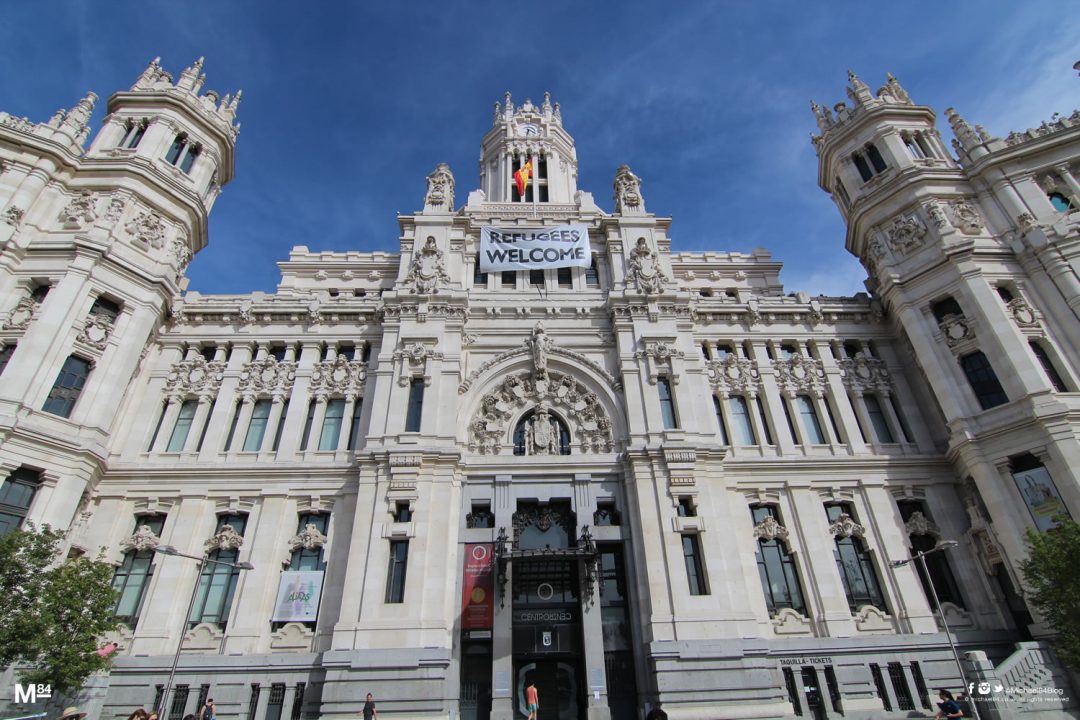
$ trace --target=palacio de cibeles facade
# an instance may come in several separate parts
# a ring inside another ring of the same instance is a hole
[[[155,60],[129,89],[111,95],[101,129],[89,128],[95,94],[44,123],[0,114],[0,533],[30,522],[66,529],[70,549],[115,563],[120,629],[111,673],[93,677],[80,699],[93,718],[114,719],[160,703],[178,645],[183,647],[166,706],[175,720],[214,697],[223,720],[355,719],[368,691],[385,718],[524,718],[524,686],[536,681],[544,720],[636,720],[659,700],[670,718],[909,718],[935,714],[938,688],[990,687],[979,706],[985,718],[1076,717],[1071,679],[1045,641],[1050,631],[1023,599],[1024,531],[1049,529],[1060,512],[1080,519],[1080,112],[999,139],[947,109],[951,147],[935,128],[935,111],[917,103],[891,75],[876,93],[852,73],[844,102],[814,109],[820,184],[847,222],[846,248],[866,266],[870,293],[835,298],[785,290],[769,252],[678,252],[668,235],[672,219],[646,210],[647,186],[626,165],[614,171],[614,199],[578,188],[571,108],[504,97],[481,144],[479,188],[463,195],[445,163],[416,180],[418,212],[400,216],[400,252],[322,252],[297,245],[281,263],[277,292],[227,296],[185,292],[188,261],[208,243],[208,214],[233,175],[238,100],[203,89],[202,60],[173,77]],[[4,715],[30,712],[3,682]],[[1061,696],[1035,699],[1027,688],[1063,688]],[[927,550],[926,565],[895,563]]]

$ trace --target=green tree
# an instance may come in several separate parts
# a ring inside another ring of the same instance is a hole
[[[101,636],[118,626],[111,616],[116,596],[111,584],[113,569],[110,565],[83,557],[63,559],[60,555],[63,533],[45,526],[39,530],[29,526],[0,537],[0,597],[4,606],[0,614],[0,668],[13,664],[27,667],[20,670],[21,681],[50,684],[55,692],[74,693],[91,673],[110,667],[111,659],[97,654]]]
[[[1080,524],[1063,517],[1059,517],[1057,527],[1042,534],[1028,529],[1027,538],[1030,549],[1029,558],[1020,565],[1029,591],[1028,599],[1057,634],[1053,641],[1059,656],[1064,663],[1075,670],[1080,670],[1080,574],[1077,570],[1080,556]]]

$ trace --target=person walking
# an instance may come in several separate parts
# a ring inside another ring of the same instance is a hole
[[[199,711],[198,716],[198,720],[216,720],[216,709],[213,699],[208,699]]]
[[[366,700],[363,710],[363,716],[364,720],[372,720],[377,717],[377,713],[372,693],[367,693]]]
[[[534,682],[530,682],[525,691],[527,710],[529,711],[528,720],[537,720],[539,706],[537,689]]]
[[[962,718],[963,714],[960,707],[949,690],[942,688],[939,691],[939,698],[943,701],[937,704],[940,710],[935,716],[935,720],[942,720],[948,718]]]
[[[138,708],[129,716],[128,720],[147,720],[148,715],[146,710],[143,707]]]
[[[646,720],[668,720],[668,716],[666,712],[662,710],[660,701],[656,700],[646,718]]]

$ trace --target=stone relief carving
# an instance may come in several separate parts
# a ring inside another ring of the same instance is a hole
[[[204,553],[208,554],[214,551],[239,549],[243,543],[243,537],[231,525],[226,525],[204,543]]]
[[[427,193],[425,199],[425,206],[433,208],[445,208],[448,212],[453,212],[454,202],[454,179],[449,167],[446,163],[439,163],[434,171],[427,176]]]
[[[171,240],[169,250],[176,263],[177,268],[179,272],[183,272],[191,261],[192,255],[187,242],[183,237],[177,236]]]
[[[854,521],[852,517],[846,513],[842,513],[835,522],[829,526],[829,532],[834,537],[838,536],[846,538],[854,537],[861,538],[865,535],[865,528]]]
[[[943,333],[947,343],[950,348],[954,348],[966,342],[974,339],[974,330],[965,316],[961,315],[947,315],[938,323]]]
[[[844,385],[858,395],[868,391],[890,395],[892,389],[891,378],[883,360],[867,356],[860,352],[854,357],[845,357],[838,361]]]
[[[929,535],[935,537],[940,537],[941,535],[939,528],[925,517],[921,511],[914,511],[905,525],[905,530],[910,535]]]
[[[411,292],[424,295],[437,293],[440,285],[449,283],[450,279],[446,271],[444,261],[444,253],[437,247],[435,238],[429,236],[424,245],[414,256],[405,282],[413,284]]]
[[[924,209],[934,226],[939,229],[945,229],[949,224],[948,219],[940,204],[936,200],[932,200],[923,206]]]
[[[290,553],[294,552],[300,549],[307,549],[309,550],[324,547],[328,541],[326,535],[319,531],[316,525],[308,523],[301,532],[289,540],[288,545]]]
[[[638,214],[644,211],[643,202],[640,189],[641,181],[630,169],[628,165],[622,165],[617,170],[614,181],[614,192],[615,212],[621,214]]]
[[[115,222],[120,218],[125,206],[125,201],[123,197],[115,196],[110,199],[110,200],[105,212],[105,218],[111,222]]]
[[[489,454],[499,453],[508,438],[510,420],[520,416],[523,409],[535,406],[557,411],[566,419],[572,438],[579,452],[610,452],[612,445],[612,425],[596,395],[569,375],[549,370],[543,377],[534,377],[530,371],[507,376],[481,399],[480,406],[469,426],[469,450]]]
[[[763,539],[767,541],[778,540],[786,543],[789,535],[789,531],[770,515],[765,517],[761,522],[754,526],[753,535],[754,539]]]
[[[753,360],[730,354],[723,359],[706,361],[706,367],[710,383],[721,396],[726,399],[732,394],[745,394],[755,398],[759,392],[761,382],[759,370]]]
[[[777,380],[780,391],[788,397],[793,399],[796,395],[809,393],[819,397],[823,396],[826,385],[826,376],[820,360],[809,358],[796,354],[786,360],[781,360],[774,363],[777,374]]]
[[[11,312],[8,321],[3,325],[3,329],[7,330],[20,329],[25,329],[34,318],[41,304],[31,295],[21,297]]]
[[[424,376],[425,382],[429,380],[427,369],[427,363],[428,359],[439,360],[444,359],[444,354],[434,350],[433,346],[420,341],[407,341],[403,340],[398,350],[394,351],[393,358],[402,363],[398,381],[399,386],[403,387],[407,386],[412,378],[418,376]]]
[[[660,267],[657,254],[650,248],[646,239],[643,237],[638,239],[636,245],[630,252],[629,267],[629,275],[635,281],[640,292],[647,294],[657,294],[661,292],[664,282],[668,279]]]
[[[612,389],[620,392],[622,388],[622,382],[614,377],[595,362],[582,354],[551,344],[547,350],[547,356],[556,355],[571,358],[584,365],[603,378]],[[463,395],[478,378],[496,365],[512,358],[530,353],[530,348],[524,347],[506,351],[483,363],[464,380],[459,384],[458,393]],[[614,342],[613,335],[610,342]],[[529,342],[528,338],[525,342]]]
[[[224,377],[225,363],[221,362],[208,362],[201,356],[195,356],[194,359],[182,361],[173,365],[166,377],[165,391],[167,396],[178,399],[190,396],[195,396],[209,398],[215,397]]]
[[[556,419],[551,416],[546,402],[541,402],[532,418],[528,419],[525,434],[525,455],[560,455],[560,448],[559,427]]]
[[[160,545],[160,539],[152,530],[148,525],[141,525],[136,530],[134,534],[120,541],[120,548],[125,552],[133,550],[137,551],[154,550]]]
[[[295,381],[296,362],[279,362],[272,356],[267,356],[264,360],[248,363],[242,370],[239,377],[238,392],[245,397],[252,397],[265,394],[286,394]]]
[[[965,234],[973,235],[981,231],[983,227],[982,221],[979,213],[975,206],[970,202],[963,199],[959,199],[950,203],[955,225]]]
[[[132,220],[125,225],[125,229],[135,241],[146,247],[151,247],[155,249],[164,248],[166,227],[160,216],[152,212],[141,212]]]
[[[70,200],[60,213],[58,218],[65,229],[78,229],[93,222],[96,216],[94,211],[95,197],[90,191],[84,191]]]
[[[317,396],[342,395],[349,399],[354,399],[361,394],[366,380],[367,363],[356,360],[350,361],[343,355],[339,355],[333,360],[316,363],[313,369],[311,379],[311,393]]]
[[[1014,321],[1019,327],[1027,329],[1040,327],[1039,321],[1034,309],[1030,307],[1024,299],[1018,297],[1008,302],[1007,306],[1012,316]]]
[[[534,376],[538,379],[547,373],[547,357],[554,345],[554,341],[546,335],[545,329],[542,322],[538,322],[533,331],[532,336],[524,341],[530,350],[532,357],[534,372]]]
[[[893,251],[906,255],[921,245],[928,229],[917,216],[896,218],[886,230],[889,244]]]
[[[105,316],[97,314],[91,314],[85,321],[83,326],[75,340],[97,350],[104,350],[110,333],[113,328],[113,323],[111,319]]]
[[[14,205],[11,205],[4,211],[2,216],[6,224],[18,227],[22,220],[25,210]]]

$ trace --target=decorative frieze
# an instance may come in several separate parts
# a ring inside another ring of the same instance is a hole
[[[823,397],[826,387],[826,376],[821,361],[796,354],[785,360],[781,360],[774,363],[778,386],[782,393],[791,399],[801,394],[811,394],[817,397]]]
[[[239,374],[238,392],[245,397],[254,397],[262,395],[286,395],[292,387],[295,380],[296,362],[280,362],[272,356],[267,356],[264,360],[248,363]]]
[[[761,389],[761,380],[760,373],[755,362],[747,358],[739,357],[733,354],[728,354],[724,359],[706,361],[706,368],[709,380],[713,388],[725,399],[734,394],[756,397]]]
[[[854,357],[846,357],[839,360],[838,365],[841,370],[841,378],[846,388],[858,396],[866,392],[875,392],[888,396],[892,391],[892,384],[890,375],[884,361],[859,353]]]
[[[362,394],[366,380],[367,364],[361,361],[355,360],[350,361],[343,355],[339,355],[333,360],[316,363],[312,371],[311,382],[311,393],[316,396],[343,396],[349,399],[354,399]]]
[[[193,359],[182,361],[173,365],[166,377],[165,391],[167,396],[177,399],[193,396],[207,398],[212,398],[216,396],[224,377],[225,363],[221,362],[206,361],[202,356],[196,355]]]

